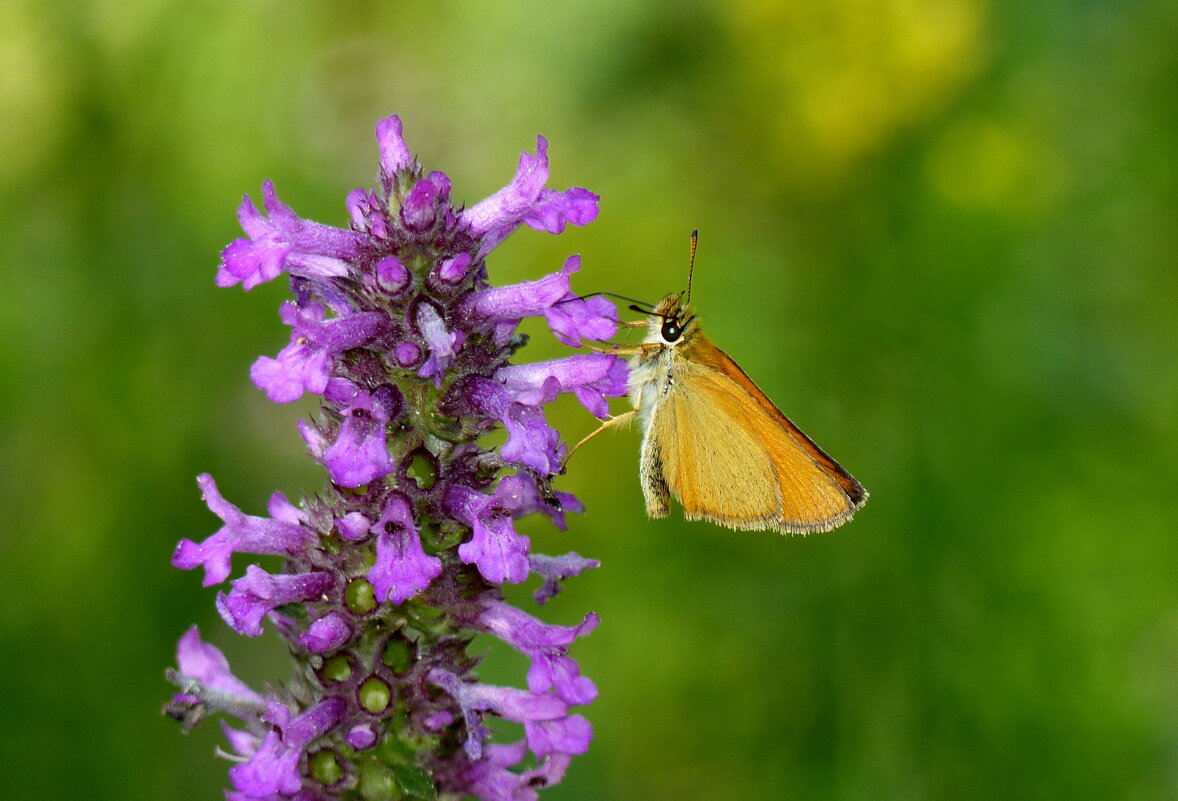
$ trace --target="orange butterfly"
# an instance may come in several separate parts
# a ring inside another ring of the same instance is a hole
[[[695,310],[683,297],[690,297],[690,272],[687,292],[669,294],[649,311],[634,305],[629,308],[649,314],[648,320],[625,324],[649,329],[642,345],[610,351],[630,356],[629,396],[634,410],[608,420],[576,447],[602,431],[640,415],[643,431],[639,476],[649,517],[666,517],[669,496],[681,503],[687,520],[703,519],[738,530],[774,530],[784,533],[826,532],[847,522],[869,497],[864,487],[782,413],[732,359],[702,334]],[[693,269],[698,232],[692,232],[691,251]]]

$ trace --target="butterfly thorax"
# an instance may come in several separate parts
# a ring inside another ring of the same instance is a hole
[[[676,362],[683,358],[683,349],[691,346],[699,334],[700,324],[694,308],[683,301],[683,292],[668,294],[654,308],[648,320],[648,332],[643,342],[642,351],[631,359],[628,386],[630,402],[638,411],[645,431],[659,403],[675,386]]]

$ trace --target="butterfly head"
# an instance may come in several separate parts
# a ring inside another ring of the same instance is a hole
[[[695,309],[684,300],[685,292],[668,294],[651,310],[648,322],[649,333],[646,341],[663,344],[670,347],[678,346],[690,340],[699,329],[699,322]]]

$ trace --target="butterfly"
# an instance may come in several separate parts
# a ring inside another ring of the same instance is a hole
[[[648,317],[625,325],[648,329],[643,343],[610,351],[631,356],[628,389],[633,411],[609,419],[577,446],[604,430],[639,416],[642,432],[639,475],[648,515],[653,518],[667,517],[671,496],[680,503],[687,520],[704,520],[739,530],[774,530],[785,534],[829,531],[847,522],[869,497],[862,485],[794,424],[727,354],[701,332],[699,316],[688,300],[698,233],[692,232],[688,290],[668,295],[652,307],[630,306]]]

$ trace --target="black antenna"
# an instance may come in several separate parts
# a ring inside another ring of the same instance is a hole
[[[690,303],[693,271],[697,247],[698,235],[698,229],[694,229],[691,234],[690,243],[690,252],[689,277],[687,291],[687,302]]]
[[[606,296],[653,308],[653,304],[618,294],[606,291],[597,291],[581,296],[574,296],[558,301],[553,305],[558,305],[561,303],[570,302],[574,300],[584,300],[596,296]],[[649,313],[644,310],[638,309],[641,313]]]
[[[631,304],[628,309],[643,314],[661,317],[662,318],[667,320],[667,315],[656,312],[652,309],[645,309],[635,304]]]

